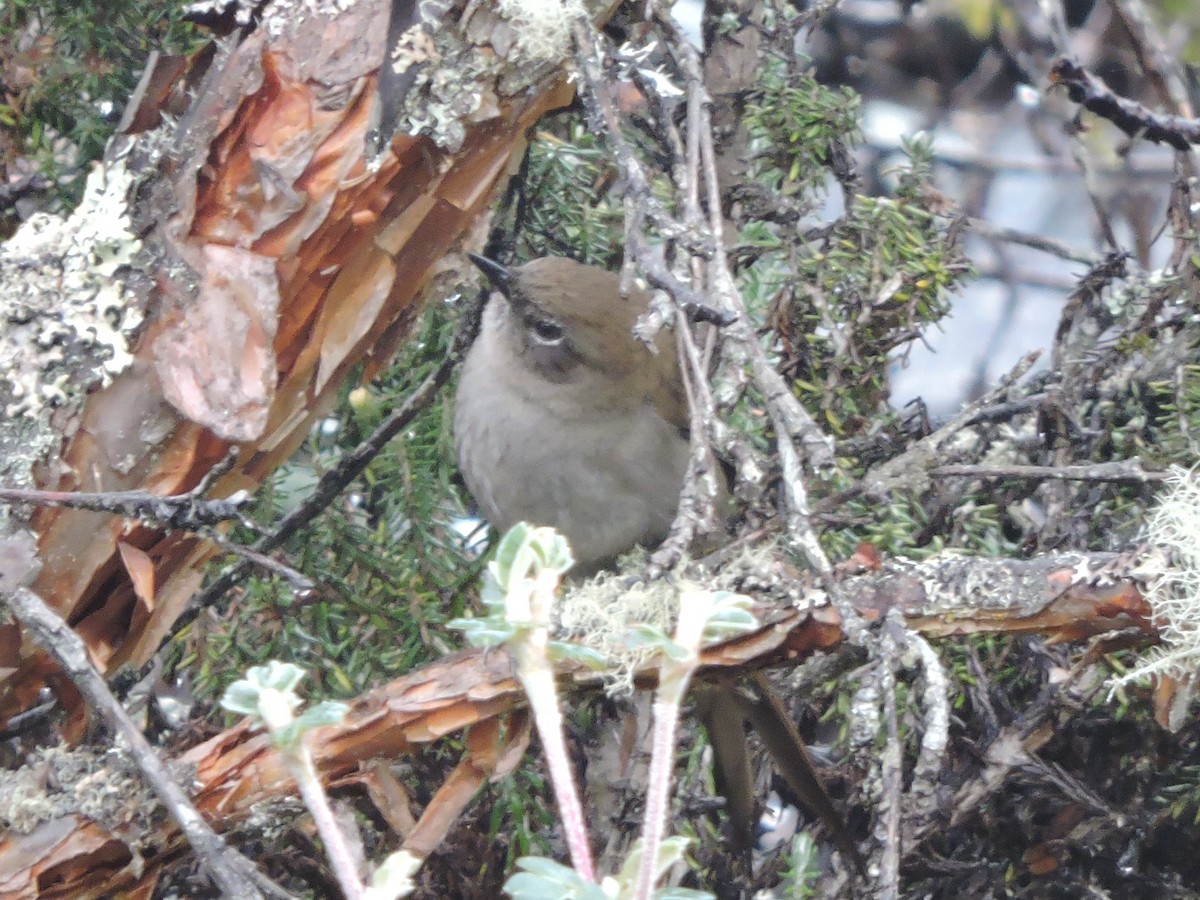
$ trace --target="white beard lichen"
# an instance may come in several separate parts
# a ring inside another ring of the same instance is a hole
[[[1148,579],[1145,594],[1163,645],[1153,649],[1143,657],[1138,665],[1114,681],[1115,688],[1134,680],[1154,675],[1176,678],[1182,681],[1185,695],[1190,694],[1189,687],[1200,669],[1200,488],[1195,469],[1189,471],[1177,467],[1172,469],[1163,494],[1145,525],[1145,541],[1161,552],[1148,557],[1142,573]]]
[[[514,31],[514,46],[520,57],[534,63],[559,61],[565,58],[570,51],[573,19],[584,14],[583,0],[497,0],[497,10],[510,24]]]

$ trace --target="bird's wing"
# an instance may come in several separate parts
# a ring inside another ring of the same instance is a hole
[[[845,821],[833,804],[816,770],[806,746],[795,725],[765,675],[758,671],[748,679],[754,689],[755,697],[745,703],[742,711],[768,750],[777,769],[804,807],[821,819],[832,834],[838,847],[860,872],[864,872],[864,862],[846,827]]]

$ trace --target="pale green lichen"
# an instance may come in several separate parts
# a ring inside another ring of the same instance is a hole
[[[146,790],[128,754],[115,748],[100,751],[84,748],[47,747],[37,751],[26,765],[8,773],[0,782],[0,830],[26,835],[45,822],[74,815],[81,815],[112,830],[135,835],[149,828],[151,819],[158,807]]]
[[[559,607],[556,633],[561,639],[584,645],[605,660],[603,676],[609,694],[626,694],[633,690],[635,676],[660,657],[662,647],[637,636],[647,630],[668,635],[675,634],[683,601],[691,603],[690,614],[705,603],[726,602],[722,597],[751,594],[789,604],[799,601],[799,591],[794,578],[780,578],[776,547],[770,544],[751,550],[743,550],[718,573],[687,566],[672,579],[632,580],[625,574],[603,573],[573,587],[563,598]],[[638,549],[623,558],[621,572],[645,570],[645,551]],[[709,626],[708,615],[703,616],[703,626]],[[715,632],[706,637],[718,640]]]
[[[0,363],[8,384],[0,389],[5,417],[34,416],[82,395],[96,384],[106,385],[132,362],[131,349],[132,334],[144,319],[138,306],[130,302],[120,271],[131,264],[142,243],[131,230],[125,202],[132,178],[121,161],[106,168],[96,167],[89,177],[83,201],[67,220],[41,213],[30,220],[0,250],[0,314],[5,326],[0,334]]]
[[[105,168],[97,166],[89,176],[83,201],[68,218],[40,214],[30,219],[0,250],[0,427],[0,483],[12,486],[33,486],[33,468],[51,458],[72,426],[60,413],[81,406],[90,389],[108,384],[132,363],[132,344],[145,316],[128,282],[141,242],[133,232],[126,204],[135,180],[122,161]],[[0,527],[10,519],[10,509],[0,507]],[[52,424],[51,415],[57,411],[61,415]]]
[[[455,152],[463,145],[469,123],[486,120],[496,115],[495,85],[505,70],[504,60],[496,56],[482,53],[455,28],[440,28],[430,34],[422,32],[424,41],[421,59],[406,57],[406,64],[419,64],[406,101],[402,127],[408,134],[428,136],[439,147]]]
[[[454,28],[441,20],[418,22],[391,45],[387,53],[388,64],[395,73],[411,73],[412,82],[405,90],[396,128],[404,133],[427,137],[439,147],[454,153],[462,147],[469,125],[491,119],[500,113],[498,97],[521,95],[571,56],[572,19],[587,13],[583,0],[501,0],[497,3],[473,8]]]
[[[630,632],[635,626],[643,625],[669,633],[677,615],[681,586],[661,580],[630,584],[625,576],[605,574],[579,586],[564,598],[560,611],[560,632],[564,638],[581,642],[602,656],[606,662],[604,675],[609,693],[624,694],[632,691],[635,673],[649,664],[660,653],[657,647],[630,641]]]

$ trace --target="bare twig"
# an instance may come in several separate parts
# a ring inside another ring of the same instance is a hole
[[[711,443],[728,440],[728,430],[721,425],[708,383],[708,365],[688,329],[688,321],[699,321],[727,327],[735,317],[726,307],[712,304],[695,286],[701,283],[698,259],[714,255],[713,236],[707,227],[699,205],[699,137],[704,97],[702,81],[689,79],[687,98],[687,141],[681,141],[673,124],[670,129],[675,175],[679,182],[684,221],[676,221],[651,193],[649,180],[632,147],[623,136],[611,86],[602,77],[601,39],[589,19],[581,18],[574,23],[578,63],[586,90],[582,94],[592,119],[602,129],[628,184],[625,200],[625,261],[621,281],[628,285],[639,268],[652,285],[668,292],[679,311],[678,322],[680,357],[689,404],[691,452],[679,506],[668,535],[650,559],[649,572],[652,577],[677,565],[698,531],[711,531],[716,518],[714,500],[719,493]],[[669,269],[664,253],[648,244],[644,230],[648,223],[689,251],[694,264],[687,282]],[[650,342],[669,316],[666,312],[653,306],[642,319],[636,332],[640,338]]]
[[[16,504],[62,507],[107,512],[135,519],[147,519],[160,522],[169,527],[198,531],[224,521],[240,520],[253,499],[247,494],[239,491],[229,498],[213,500],[201,496],[210,483],[206,480],[191,491],[184,494],[166,496],[143,490],[104,492],[72,492],[9,488],[0,488],[0,501]]]
[[[1061,258],[1085,264],[1090,267],[1096,265],[1098,260],[1095,254],[1089,251],[1076,249],[1054,239],[1009,228],[994,225],[982,219],[973,218],[968,221],[970,229],[981,236],[992,240],[1029,247]]]
[[[1128,460],[1082,465],[1049,466],[1029,465],[942,465],[934,467],[930,473],[936,476],[963,476],[979,478],[1004,478],[1042,480],[1155,483],[1165,481],[1169,473],[1149,471],[1142,468],[1140,460],[1135,457]]]
[[[161,495],[145,490],[105,492],[71,492],[7,488],[0,488],[0,500],[15,504],[62,507],[107,512],[126,517],[160,522],[167,527],[195,532],[232,555],[243,557],[244,564],[259,566],[285,579],[299,591],[310,591],[315,586],[311,580],[292,567],[230,540],[212,526],[231,519],[247,527],[260,530],[243,515],[253,498],[242,490],[225,499],[206,499],[203,495],[234,465],[238,452],[236,447],[231,449],[224,459],[211,469],[192,490],[180,495]]]
[[[677,325],[691,420],[689,465],[679,509],[667,538],[651,558],[651,571],[668,569],[682,559],[697,530],[710,531],[717,513],[713,503],[719,494],[710,435],[720,443],[727,443],[728,431],[718,417],[708,379],[709,367],[707,357],[703,359],[681,310]],[[687,94],[687,132],[683,157],[676,160],[676,176],[679,180],[686,226],[698,232],[705,230],[699,199],[699,124],[704,94],[702,84],[689,79]],[[692,281],[699,284],[702,275],[701,261],[694,255],[690,258]],[[733,319],[725,310],[722,324],[728,325]]]
[[[976,410],[971,418],[964,423],[964,428],[991,422],[1006,421],[1019,415],[1035,411],[1047,398],[1047,394],[1040,392],[998,403]]]
[[[716,417],[714,403],[698,348],[680,312],[678,325],[678,338],[682,353],[684,381],[688,396],[690,415],[690,450],[688,466],[678,511],[672,523],[668,536],[651,556],[648,574],[652,578],[674,567],[683,557],[698,532],[711,532],[715,526],[717,517],[714,500],[723,493],[718,486],[713,452],[707,435],[711,428],[722,427]]]
[[[701,293],[675,276],[666,265],[665,258],[645,243],[643,227],[648,221],[666,239],[675,241],[690,252],[706,258],[715,252],[709,235],[689,230],[686,225],[675,220],[652,193],[650,184],[633,148],[623,135],[616,109],[608,93],[599,46],[599,36],[589,18],[581,17],[574,22],[574,35],[579,51],[576,57],[585,90],[581,95],[592,121],[605,135],[627,184],[625,200],[625,235],[627,252],[621,281],[626,289],[632,284],[636,268],[642,271],[651,285],[668,292],[680,308],[693,311],[689,317],[724,323],[728,320],[728,312],[714,307]]]
[[[905,630],[906,649],[915,655],[919,661],[924,682],[921,698],[924,712],[920,750],[913,768],[906,810],[910,823],[904,849],[906,853],[938,818],[942,800],[940,793],[942,773],[946,765],[946,751],[949,741],[950,713],[950,688],[945,670],[936,652],[926,639],[914,631]]]
[[[1065,87],[1071,100],[1093,113],[1111,122],[1132,138],[1139,138],[1158,143],[1165,143],[1180,151],[1189,151],[1194,144],[1200,143],[1200,120],[1175,115],[1155,113],[1137,102],[1116,94],[1104,81],[1073,60],[1061,58],[1055,64],[1051,72],[1053,82]]]
[[[824,473],[836,467],[831,440],[820,429],[789,388],[785,380],[769,361],[751,326],[745,304],[735,284],[724,252],[717,252],[708,262],[708,288],[721,308],[732,310],[736,318],[725,331],[728,340],[737,344],[737,349],[749,363],[752,375],[762,392],[775,429],[783,476],[789,537],[815,571],[825,574],[831,572],[831,566],[812,528],[801,464],[806,462],[811,471]],[[712,128],[707,109],[702,106],[699,116],[701,165],[704,176],[709,228],[715,247],[724,248],[724,226]],[[703,74],[698,52],[679,34],[676,24],[667,17],[660,17],[674,38],[673,47],[680,55],[688,81],[703,84]],[[798,438],[799,448],[792,441]]]
[[[879,756],[881,792],[877,807],[878,816],[874,830],[880,847],[878,870],[876,876],[874,897],[895,900],[899,895],[899,872],[901,853],[901,802],[903,791],[902,750],[896,699],[897,684],[896,671],[905,626],[902,617],[897,610],[891,610],[887,617],[880,635],[877,657],[879,688],[883,705],[884,747]]]
[[[213,529],[206,529],[199,533],[222,550],[232,556],[241,557],[243,564],[256,566],[288,582],[294,590],[303,594],[313,591],[317,585],[310,578],[298,570],[264,553],[260,553],[249,547],[236,543]]]
[[[1143,71],[1149,76],[1161,103],[1170,107],[1180,116],[1188,117],[1196,115],[1188,95],[1186,78],[1177,56],[1168,51],[1165,41],[1141,0],[1108,0],[1108,5],[1124,27],[1130,39],[1130,44]]]
[[[935,145],[932,159],[934,163],[958,171],[979,172],[989,175],[1007,173],[1049,175],[1079,174],[1080,170],[1076,163],[1063,157],[1051,156],[998,157],[989,155],[986,151]],[[1100,165],[1097,170],[1103,174],[1118,174],[1125,181],[1159,183],[1174,172],[1173,153],[1166,152],[1147,158],[1139,158],[1136,163],[1124,166]],[[875,139],[867,145],[873,152],[882,155],[894,153],[903,149],[901,140],[890,141]]]
[[[233,898],[263,898],[264,892],[282,898],[289,896],[276,887],[241,854],[227,846],[200,815],[126,711],[109,690],[103,678],[92,665],[83,641],[36,593],[19,587],[8,599],[8,605],[29,636],[58,662],[86,699],[90,706],[127,745],[132,758],[150,787],[175,820],[195,852],[200,863],[225,896]]]
[[[932,470],[942,463],[939,457],[943,448],[953,436],[977,420],[978,416],[992,409],[997,402],[1008,393],[1009,389],[1027,373],[1040,354],[1035,352],[1024,356],[992,391],[970,404],[937,430],[906,449],[903,453],[872,468],[850,489],[825,498],[818,507],[819,512],[827,512],[836,508],[848,500],[865,493],[873,496],[884,497],[899,489],[921,489],[928,483]]]

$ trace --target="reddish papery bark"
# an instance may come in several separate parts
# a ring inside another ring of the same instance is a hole
[[[458,58],[431,59],[426,65],[452,65],[473,54],[486,62],[487,77],[470,85],[479,100],[452,138],[398,135],[373,162],[367,158],[366,139],[377,118],[379,68],[386,55],[389,4],[380,0],[324,7],[269,5],[257,30],[198,55],[188,70],[168,62],[191,93],[155,86],[154,103],[177,106],[170,124],[162,124],[147,94],[128,121],[147,131],[117,137],[108,153],[133,175],[126,198],[133,220],[144,228],[140,298],[147,323],[135,339],[132,364],[75,409],[57,411],[64,439],[60,456],[41,465],[40,488],[105,491],[145,488],[167,495],[191,489],[233,444],[242,450],[235,468],[215,487],[217,497],[255,486],[289,456],[332,402],[351,369],[365,361],[368,375],[378,371],[407,336],[438,273],[458,278],[445,261],[475,225],[525,149],[525,132],[540,116],[571,98],[558,65],[522,66],[519,74],[486,43],[503,25],[487,3],[460,22],[461,4],[446,11],[438,28],[454,30]],[[42,509],[33,518],[42,570],[32,587],[76,626],[103,670],[127,661],[142,664],[153,654],[198,586],[210,547],[191,536],[84,510]],[[43,680],[45,661],[6,638],[0,667],[13,668],[0,718],[29,703]]]
[[[1154,635],[1133,556],[1048,557],[1030,562],[947,556],[916,564],[897,561],[841,582],[856,614],[870,621],[896,607],[912,627],[930,637],[995,632],[1041,633],[1062,640],[1124,630]],[[398,756],[453,733],[469,729],[462,761],[430,801],[404,845],[422,857],[429,854],[486,778],[509,769],[522,752],[528,733],[522,693],[506,651],[469,651],[438,661],[359,697],[342,724],[316,730],[311,744],[323,779],[334,785],[370,782],[371,760]],[[44,871],[67,871],[80,891],[92,886],[144,885],[158,876],[161,862],[182,846],[182,839],[170,824],[150,835],[116,829],[109,835],[85,819],[70,817],[45,823],[33,834],[0,838],[0,897],[98,896],[102,893],[38,892],[34,886]],[[189,750],[177,760],[193,774],[195,806],[219,829],[229,828],[243,820],[257,804],[294,793],[294,782],[264,734],[252,732],[242,723]],[[811,609],[767,607],[757,610],[764,623],[758,630],[704,650],[702,664],[727,674],[768,665],[796,664],[845,640],[840,614],[814,591]],[[103,866],[96,856],[118,857],[125,842],[137,839],[146,859],[136,879],[127,863]],[[987,573],[990,589],[985,596],[959,577],[965,566]],[[562,677],[580,688],[600,686],[592,672],[564,670]],[[654,672],[641,673],[650,684]]]

